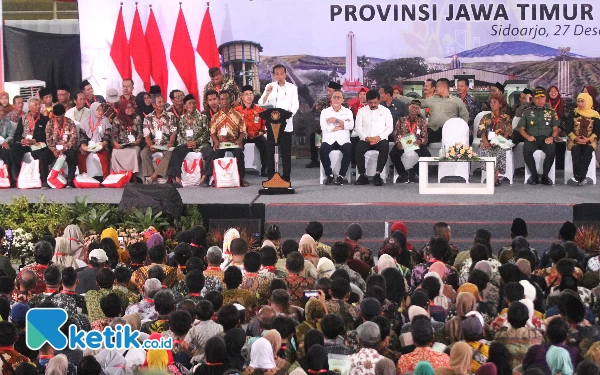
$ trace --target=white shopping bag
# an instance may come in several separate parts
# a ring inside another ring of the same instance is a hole
[[[6,164],[2,163],[0,167],[0,188],[10,188],[10,182],[9,173]]]
[[[237,158],[221,158],[213,161],[213,174],[215,187],[219,188],[228,187],[240,187],[240,180],[239,173],[237,165]]]
[[[183,187],[192,186],[196,186],[200,185],[201,178],[202,174],[202,167],[203,159],[199,159],[189,160],[184,160],[182,164],[182,172],[181,177]]]
[[[24,189],[41,188],[42,184],[39,169],[39,160],[35,159],[28,163],[21,162],[21,170],[18,177],[17,182],[17,188]]]

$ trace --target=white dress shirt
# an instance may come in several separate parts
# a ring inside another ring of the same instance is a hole
[[[291,83],[286,81],[284,85],[280,86],[277,82],[271,82],[265,87],[265,91],[258,102],[262,106],[268,87],[274,87],[269,95],[267,101],[263,104],[269,104],[275,107],[289,111],[293,114],[295,114],[299,108],[298,93],[297,86]],[[284,132],[293,132],[293,116],[287,120]]]
[[[373,137],[378,136],[385,141],[392,132],[394,127],[392,114],[389,109],[379,104],[377,109],[371,110],[369,106],[366,106],[358,110],[355,125],[355,131],[360,140],[364,141],[366,137]]]
[[[354,127],[354,123],[352,111],[348,108],[342,107],[336,112],[331,105],[330,107],[323,109],[320,116],[320,124],[322,132],[322,142],[325,143],[332,144],[336,142],[340,145],[350,142],[350,132]],[[344,130],[332,131],[338,124],[333,124],[326,121],[330,118],[335,118],[344,122]]]

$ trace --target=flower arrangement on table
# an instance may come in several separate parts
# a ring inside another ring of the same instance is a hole
[[[480,161],[479,156],[475,153],[471,147],[459,142],[454,144],[447,149],[443,149],[440,157],[439,158],[440,161]]]

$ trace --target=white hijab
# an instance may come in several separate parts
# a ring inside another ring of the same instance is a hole
[[[249,366],[255,369],[261,369],[266,370],[275,369],[276,365],[274,359],[273,349],[270,342],[266,339],[261,337],[256,341],[252,344],[251,351],[251,358]]]

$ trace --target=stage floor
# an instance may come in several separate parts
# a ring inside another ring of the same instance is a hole
[[[556,171],[557,183],[553,186],[538,185],[534,186],[524,184],[524,171],[516,172],[513,185],[509,185],[506,179],[501,186],[496,187],[494,195],[418,195],[418,184],[393,184],[390,177],[382,187],[369,186],[327,186],[319,184],[319,168],[305,169],[306,159],[292,160],[292,185],[297,194],[272,196],[258,195],[263,179],[254,171],[248,171],[246,176],[250,186],[246,188],[223,189],[196,187],[178,189],[185,204],[250,204],[254,203],[275,204],[313,203],[317,205],[324,203],[353,204],[388,203],[440,203],[444,204],[505,203],[575,204],[600,202],[600,188],[596,185],[577,186],[563,185],[563,171]],[[63,203],[73,203],[75,195],[81,197],[88,195],[90,202],[111,203],[120,203],[123,189],[112,189],[102,188],[98,189],[22,190],[16,189],[0,189],[0,202],[9,202],[13,196],[25,195],[32,201],[42,195],[52,201]],[[480,182],[480,172],[476,171],[470,179],[474,182]],[[430,182],[437,182],[437,172],[430,171]]]

